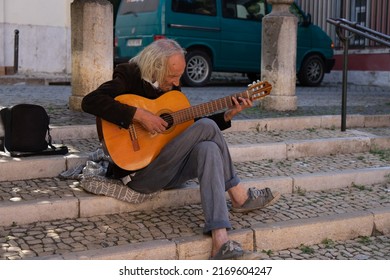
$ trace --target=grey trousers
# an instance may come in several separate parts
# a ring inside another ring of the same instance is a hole
[[[240,181],[235,172],[228,148],[224,138],[219,128],[213,120],[203,118],[196,122],[181,134],[175,138],[164,147],[159,155],[154,161],[131,177],[132,179],[127,185],[134,190],[143,193],[150,193],[166,189],[175,188],[187,181],[191,179],[198,178],[200,187],[201,201],[205,219],[205,223],[204,232],[207,233],[214,229],[227,228],[231,228],[226,201],[225,192],[232,187],[236,186]]]

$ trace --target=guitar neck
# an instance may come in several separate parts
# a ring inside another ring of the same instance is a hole
[[[172,114],[175,124],[182,123],[198,118],[206,116],[219,111],[233,107],[234,105],[232,97],[239,98],[239,97],[250,98],[250,95],[248,91],[243,92],[234,94],[235,95],[228,96],[204,103],[180,110],[173,113]]]

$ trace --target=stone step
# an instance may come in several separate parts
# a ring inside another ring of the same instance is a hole
[[[42,221],[26,224],[16,224],[9,226],[0,226],[0,259],[124,259],[207,259],[210,254],[211,238],[202,234],[203,216],[200,203],[184,206],[169,207],[79,218],[64,218],[51,221]],[[378,184],[361,186],[356,185],[343,188],[331,188],[327,190],[289,193],[283,194],[279,202],[267,208],[246,214],[230,213],[233,228],[229,233],[232,239],[240,241],[245,249],[260,252],[272,252],[302,246],[308,246],[326,241],[340,241],[375,235],[390,235],[390,182]]]
[[[332,129],[316,128],[309,128],[302,130],[294,130],[290,131],[284,130],[261,131],[254,127],[254,121],[243,121],[239,127],[243,130],[238,130],[236,123],[232,129],[224,133],[227,140],[232,157],[235,162],[266,159],[290,159],[313,156],[323,156],[331,154],[361,152],[390,148],[390,127],[359,128],[351,129],[345,132]],[[100,147],[95,131],[94,126],[78,126],[74,127],[62,127],[52,132],[56,136],[56,143],[68,145],[70,153],[64,156],[40,156],[20,158],[0,157],[0,181],[6,181],[32,179],[37,178],[54,177],[66,170],[86,162],[90,153]],[[78,136],[80,138],[72,138]]]
[[[337,115],[322,115],[318,116],[309,116],[287,117],[257,119],[235,120],[232,122],[232,126],[228,131],[246,131],[250,130],[263,131],[288,131],[323,128],[324,129],[339,129],[341,125],[341,117]],[[75,139],[83,139],[96,137],[96,125],[51,125],[51,134],[54,140]],[[390,127],[390,115],[358,115],[348,115],[346,120],[347,128],[350,129],[358,127],[360,128],[367,127]],[[0,122],[0,137],[4,135],[4,128],[2,122]]]
[[[389,127],[361,128],[351,129],[345,132],[332,129],[314,128],[305,128],[301,124],[301,130],[293,131],[285,130],[259,131],[253,128],[258,120],[243,121],[237,128],[235,124],[231,130],[225,133],[239,175],[245,186],[268,186],[282,193],[290,193],[298,190],[302,191],[327,189],[333,187],[343,187],[355,184],[361,185],[383,182],[389,173],[390,163],[388,159],[381,159],[382,149],[390,149]],[[186,205],[199,202],[197,184],[193,183],[184,189],[164,192],[152,201],[137,205],[132,205],[110,198],[89,194],[82,190],[77,180],[59,180],[57,177],[59,173],[78,164],[83,164],[88,158],[88,152],[94,151],[99,145],[95,135],[94,126],[76,127],[61,127],[55,132],[57,137],[70,147],[71,154],[67,156],[56,156],[13,159],[9,158],[2,158],[0,171],[2,179],[0,183],[1,197],[0,205],[3,214],[0,225],[7,225],[66,218],[86,217],[109,214],[125,211],[134,211],[154,209],[164,206]],[[85,139],[72,139],[72,135],[85,136]],[[20,215],[13,214],[17,211]]]
[[[189,182],[185,188],[164,191],[154,198],[141,204],[130,204],[110,197],[94,195],[86,192],[77,180],[62,180],[54,176],[53,178],[46,178],[0,182],[0,207],[2,215],[0,225],[5,226],[58,219],[91,217],[97,215],[102,215],[146,210],[187,205],[200,202],[198,187],[196,181]],[[235,163],[237,171],[245,187],[268,187],[283,194],[298,192],[316,191],[355,186],[363,186],[369,184],[382,183],[389,179],[390,169],[390,159],[381,159],[381,154],[360,153],[322,157],[314,157],[290,160],[264,160]]]
[[[389,142],[389,120],[388,116],[365,117],[355,116],[348,119],[359,124],[345,132],[339,131],[322,117],[269,120],[250,120],[234,122],[232,128],[224,133],[230,148],[239,175],[243,180],[244,186],[268,187],[283,194],[280,202],[266,209],[247,214],[231,214],[234,228],[231,233],[232,238],[241,242],[245,248],[259,251],[280,250],[304,244],[316,244],[324,239],[343,240],[369,235],[373,233],[390,234],[389,186],[390,160],[388,156]],[[109,197],[92,195],[84,191],[77,180],[61,180],[57,176],[61,171],[86,161],[89,153],[99,147],[94,126],[53,128],[53,138],[69,146],[72,154],[64,157],[55,156],[18,159],[1,158],[0,205],[1,218],[0,222],[0,259],[36,258],[61,259],[205,259],[209,256],[211,239],[201,234],[203,220],[197,182],[189,182],[186,188],[162,192],[152,200],[138,205],[129,204]]]

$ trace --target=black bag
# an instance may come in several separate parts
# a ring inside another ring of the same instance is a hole
[[[67,146],[55,147],[52,143],[49,126],[50,119],[45,109],[41,105],[27,104],[20,104],[10,107],[4,108],[0,112],[4,127],[4,134],[3,145],[4,151],[14,157],[38,155],[42,155],[65,154],[69,152]]]

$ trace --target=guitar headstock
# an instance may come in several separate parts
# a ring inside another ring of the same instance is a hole
[[[272,85],[266,81],[259,81],[255,82],[252,82],[254,83],[248,85],[248,89],[247,92],[252,100],[254,100],[265,97],[265,96],[269,95],[272,89]]]

